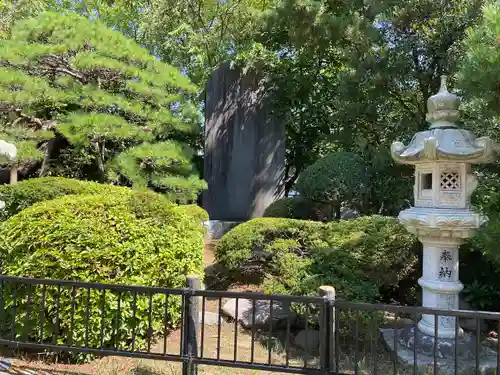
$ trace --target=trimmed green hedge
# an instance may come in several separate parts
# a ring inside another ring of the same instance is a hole
[[[37,203],[0,224],[0,273],[14,276],[85,281],[90,282],[180,288],[185,286],[186,275],[192,274],[203,275],[203,229],[198,220],[176,209],[175,205],[157,193],[125,190],[111,194],[67,196],[54,200]],[[148,334],[149,296],[138,293],[137,298],[135,319],[133,315],[133,296],[127,292],[121,293],[118,308],[118,292],[107,292],[104,297],[99,290],[92,290],[90,298],[89,342],[87,346],[101,347],[101,304],[104,300],[105,322],[103,344],[105,348],[112,348],[118,342],[122,349],[130,349],[133,326],[136,334],[135,348],[144,348]],[[17,288],[16,332],[27,334],[32,341],[52,342],[56,334],[56,313],[54,308],[57,290],[54,286],[46,289],[43,338],[39,332],[41,317],[40,311],[42,290],[32,290],[32,310],[26,325],[27,289],[19,286],[6,285],[4,292],[5,308],[4,315],[5,319],[0,326],[4,332],[9,329],[13,293],[8,287]],[[85,289],[76,289],[73,345],[84,345],[87,296]],[[68,342],[71,323],[71,290],[63,288],[60,303],[59,328],[57,332],[60,342]],[[152,298],[152,335],[162,333],[164,324],[165,296],[161,294]],[[179,296],[168,297],[168,326],[173,327],[179,323],[181,306]],[[120,319],[116,318],[120,308]]]
[[[0,185],[0,200],[5,201],[5,208],[0,211],[0,220],[5,220],[26,208],[38,202],[55,199],[65,195],[94,194],[103,194],[126,190],[127,188],[87,181],[83,181],[59,177],[44,177],[24,180],[12,185]]]
[[[340,297],[352,301],[376,302],[382,298],[381,293],[393,288],[402,280],[409,275],[417,263],[417,240],[394,218],[378,216],[366,216],[354,220],[325,223],[287,219],[257,219],[241,224],[225,235],[218,243],[216,249],[216,259],[228,272],[231,277],[237,278],[245,274],[245,267],[259,265],[268,292],[305,295],[315,294],[320,285],[334,285]]]
[[[209,216],[207,212],[202,208],[199,206],[195,204],[191,204],[189,205],[181,205],[177,206],[177,210],[197,219],[198,221],[203,222],[209,220]]]
[[[318,221],[323,219],[324,213],[323,215],[324,208],[321,204],[302,197],[287,197],[278,200],[269,205],[265,211],[263,217],[289,218],[292,219],[311,220]]]

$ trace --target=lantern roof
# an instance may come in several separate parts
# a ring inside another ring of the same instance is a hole
[[[460,129],[456,123],[460,117],[459,111],[460,99],[454,94],[447,91],[446,76],[441,76],[441,85],[438,93],[430,97],[427,102],[428,112],[425,118],[431,125],[428,130],[417,132],[407,146],[400,142],[394,142],[391,147],[392,157],[398,162],[405,164],[415,164],[442,161],[453,161],[474,164],[479,164],[493,162],[499,149],[489,137],[482,137],[476,138],[474,134],[468,130]]]

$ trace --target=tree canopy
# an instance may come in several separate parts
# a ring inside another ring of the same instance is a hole
[[[477,27],[469,29],[465,43],[465,55],[461,65],[460,77],[461,81],[461,87],[468,95],[473,96],[481,97],[490,109],[496,114],[500,115],[500,4],[497,2],[484,7],[482,22]]]
[[[0,101],[2,137],[15,143],[19,149],[18,163],[23,167],[38,165],[36,161],[43,160],[38,174],[48,174],[52,162],[66,148],[85,149],[90,158],[90,174],[102,181],[110,180],[152,187],[171,195],[176,200],[192,200],[205,185],[192,165],[192,152],[189,146],[198,137],[200,121],[198,110],[192,100],[198,89],[176,68],[160,61],[130,39],[100,23],[73,13],[44,12],[35,18],[18,21],[13,25],[9,38],[0,41]]]
[[[387,1],[369,2],[340,2],[305,0],[283,0],[267,20],[267,26],[261,38],[263,45],[272,51],[280,51],[279,59],[273,61],[273,71],[278,89],[276,108],[282,111],[287,120],[287,177],[290,188],[302,170],[323,155],[335,150],[352,151],[365,155],[368,161],[380,159],[379,153],[384,153],[395,139],[404,139],[427,126],[425,119],[427,98],[438,90],[440,74],[454,75],[463,54],[463,42],[468,28],[474,26],[480,19],[482,1],[472,0],[445,1],[415,0],[401,2]],[[402,168],[402,175],[408,173]]]
[[[163,177],[171,167],[144,156],[151,151],[164,155],[182,155],[174,169],[188,187],[198,184],[195,171],[189,169],[187,160],[198,160],[202,153],[202,128],[203,106],[198,95],[215,67],[224,61],[253,66],[270,77],[275,96],[274,109],[286,122],[286,192],[292,190],[300,173],[317,160],[332,152],[355,152],[364,158],[376,179],[372,185],[371,200],[373,212],[393,214],[411,199],[411,169],[393,164],[387,152],[391,143],[397,139],[405,141],[416,132],[425,128],[426,99],[438,90],[440,74],[448,74],[451,88],[458,91],[463,98],[463,114],[464,126],[484,135],[499,135],[498,54],[498,4],[487,0],[411,0],[403,2],[388,0],[361,2],[318,0],[142,0],[133,2],[122,0],[39,0],[15,2],[4,0],[0,4],[4,11],[0,20],[4,37],[14,38],[18,29],[14,21],[48,10],[62,14],[75,12],[88,19],[98,20],[134,41],[162,61],[175,67],[197,84],[187,95],[197,106],[190,104],[190,115],[182,116],[182,125],[192,126],[192,132],[186,128],[168,131],[166,136],[159,136],[160,131],[147,133],[125,127],[138,121],[129,119],[111,124],[115,132],[123,132],[118,139],[105,139],[106,156],[101,168],[97,168],[99,151],[85,139],[96,130],[86,122],[74,118],[84,104],[79,102],[75,111],[55,109],[44,120],[57,121],[61,130],[49,132],[23,133],[21,153],[40,154],[51,135],[75,145],[85,143],[85,147],[66,147],[63,141],[51,158],[52,173],[81,178],[104,169],[106,178],[123,183],[144,183],[162,189],[165,183]],[[127,95],[115,87],[104,89],[116,98]],[[149,93],[157,99],[162,89],[150,83]],[[115,117],[92,119],[103,126]],[[139,98],[126,96],[128,102]],[[194,149],[179,145],[178,140]],[[149,150],[148,144],[159,144]],[[396,200],[391,194],[398,191]]]

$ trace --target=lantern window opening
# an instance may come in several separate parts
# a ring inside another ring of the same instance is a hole
[[[441,180],[440,184],[441,190],[446,191],[459,191],[461,187],[460,184],[460,173],[457,171],[445,171],[441,173],[440,182]]]
[[[421,181],[422,190],[432,190],[433,186],[433,178],[432,173],[423,173],[421,176]]]

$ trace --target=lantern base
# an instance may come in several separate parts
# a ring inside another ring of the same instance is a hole
[[[434,351],[436,354],[437,358],[454,358],[455,354],[463,359],[475,359],[476,351],[476,339],[469,333],[462,332],[458,339],[452,338],[436,338],[423,332],[419,328],[415,328],[412,324],[403,328],[399,334],[399,342],[407,348],[413,351],[415,346],[418,354],[422,354],[434,357]]]
[[[438,338],[435,343],[434,337],[426,335],[421,332],[412,324],[401,329],[381,329],[382,336],[387,347],[396,355],[400,362],[412,366],[416,363],[417,367],[424,366],[433,366],[435,361],[442,372],[451,374],[455,374],[455,360],[457,362],[459,373],[476,368],[476,353],[479,353],[479,373],[486,373],[497,367],[497,352],[480,344],[477,352],[476,349],[476,336],[466,332],[457,339],[450,339]]]

